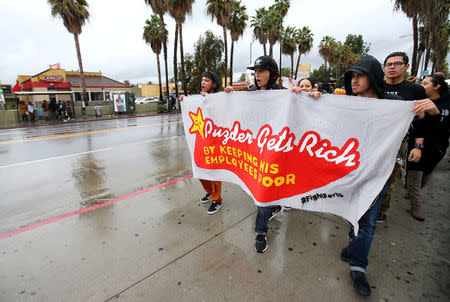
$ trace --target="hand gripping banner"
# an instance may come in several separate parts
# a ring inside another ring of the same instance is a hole
[[[316,100],[304,93],[296,94],[287,90],[274,90],[270,91],[240,92],[209,94],[205,97],[198,95],[187,97],[182,103],[183,122],[191,156],[194,178],[232,182],[241,186],[254,200],[258,206],[284,205],[303,210],[331,213],[343,217],[353,224],[357,233],[359,219],[367,210],[378,195],[393,169],[399,147],[413,117],[411,111],[414,102],[375,99],[336,95],[325,95]]]

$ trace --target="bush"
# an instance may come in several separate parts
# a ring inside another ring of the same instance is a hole
[[[167,108],[167,104],[159,102],[158,104],[157,111],[159,113],[166,113],[168,112]]]

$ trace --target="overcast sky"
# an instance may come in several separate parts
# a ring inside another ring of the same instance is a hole
[[[101,71],[104,75],[120,81],[127,80],[133,83],[157,82],[156,57],[142,38],[143,26],[152,13],[151,8],[145,5],[144,0],[89,0],[90,19],[79,36],[83,62],[85,71]],[[301,63],[310,62],[315,69],[324,63],[318,52],[318,46],[323,36],[330,35],[343,42],[347,34],[362,34],[365,41],[371,43],[370,53],[380,60],[393,51],[405,51],[410,57],[412,50],[412,29],[410,20],[401,12],[393,12],[393,0],[319,0],[313,1],[291,0],[291,6],[284,22],[284,26],[309,27],[314,34],[314,47],[306,56],[302,56]],[[49,64],[60,62],[63,69],[70,70],[79,70],[73,35],[66,30],[61,19],[53,18],[50,12],[50,7],[46,0],[16,0],[3,2],[0,13],[0,26],[2,41],[0,48],[0,82],[14,84],[18,74],[34,75],[48,68]],[[183,27],[184,49],[185,53],[193,52],[193,45],[206,30],[210,29],[217,35],[222,37],[222,29],[206,15],[205,0],[195,0],[192,15],[188,16]],[[251,30],[248,26],[243,38],[236,42],[233,68],[236,73],[244,72],[250,61],[250,43],[253,39]],[[165,19],[169,32],[169,75],[173,75],[172,67],[174,32],[175,21],[167,14]],[[267,7],[273,4],[274,0],[243,0],[249,16],[255,15],[255,10],[263,6]],[[253,59],[263,54],[263,47],[256,41],[252,47]],[[290,63],[289,57],[283,56],[283,66],[287,67]],[[279,47],[277,44],[274,49],[278,63]]]

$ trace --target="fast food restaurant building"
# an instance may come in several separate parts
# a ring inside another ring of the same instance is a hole
[[[19,101],[31,102],[39,103],[45,100],[49,101],[54,98],[57,101],[81,101],[81,95],[82,91],[81,84],[81,73],[77,71],[67,71],[63,69],[48,69],[33,76],[25,75],[18,75],[16,84],[13,89],[14,92],[33,92],[32,94],[22,95],[19,94]],[[131,87],[105,76],[100,72],[84,72],[85,78],[87,97],[87,101],[106,101],[110,100],[110,92],[131,92]],[[60,94],[60,92],[66,92],[66,94]]]

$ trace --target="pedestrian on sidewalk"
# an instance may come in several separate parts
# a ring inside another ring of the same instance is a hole
[[[42,107],[37,110],[37,111],[39,123],[43,123],[44,119],[44,111]]]
[[[49,108],[50,112],[50,119],[52,120],[56,120],[58,116],[57,117],[57,112],[58,106],[55,98],[50,98]]]
[[[18,106],[19,112],[21,116],[22,122],[24,123],[28,123],[28,108],[24,101],[20,101]]]
[[[49,119],[49,106],[46,100],[44,100],[42,104],[42,108],[44,112],[44,119],[47,120]]]
[[[28,114],[30,117],[30,121],[34,123],[35,121],[36,110],[34,104],[30,101],[28,104]]]

